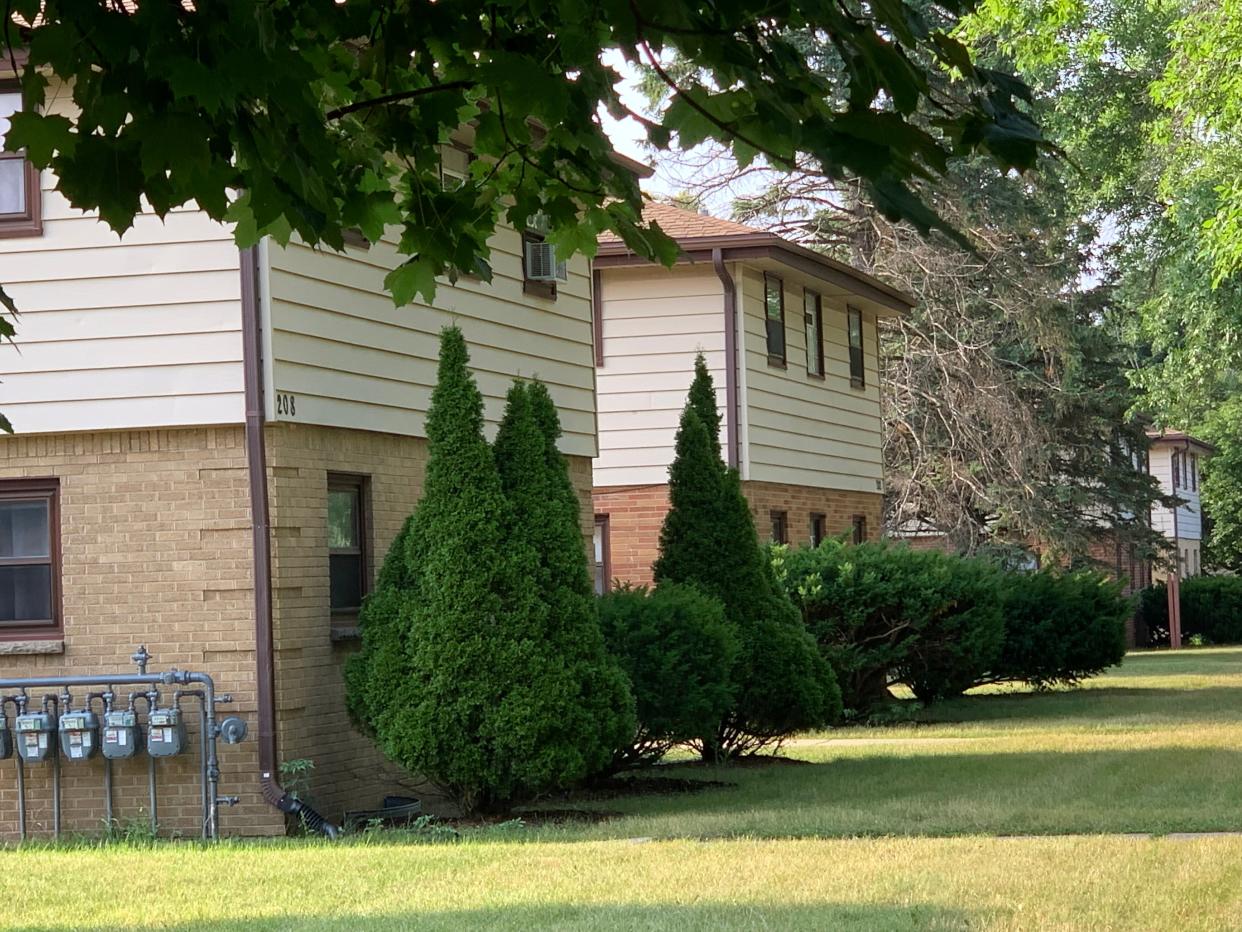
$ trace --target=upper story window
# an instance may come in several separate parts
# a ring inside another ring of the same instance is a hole
[[[441,157],[440,166],[441,184],[444,189],[449,190],[460,187],[469,175],[470,156],[469,152],[452,144],[440,146],[440,153]]]
[[[1172,486],[1175,491],[1182,487],[1181,466],[1181,452],[1174,451],[1171,456],[1172,472]]]
[[[548,224],[545,215],[538,214],[530,218],[522,237],[523,257],[524,293],[555,300],[557,296],[557,281],[568,281],[567,262],[558,259],[554,245],[547,242]]]
[[[57,480],[0,480],[0,636],[53,634],[61,625],[60,600],[61,571],[59,545],[59,487]]]
[[[764,277],[765,293],[765,313],[766,345],[769,362],[774,365],[785,366],[787,362],[785,331],[785,317],[783,281],[779,278],[766,272]]]
[[[807,290],[804,294],[804,317],[806,336],[807,360],[807,372],[809,376],[824,377],[824,355],[821,296],[815,292]]]
[[[369,586],[366,508],[366,478],[361,476],[328,474],[327,528],[329,559],[330,609],[334,619],[351,619],[356,617]]]
[[[862,313],[859,309],[852,307],[847,307],[847,331],[851,386],[858,388],[865,388],[865,375]]]
[[[1197,454],[1188,454],[1187,475],[1188,484],[1191,491],[1198,491],[1198,458]]]
[[[41,199],[38,170],[28,162],[23,153],[0,152],[0,237],[13,237],[41,234]],[[15,82],[0,82],[0,139],[8,132],[11,116],[22,109],[21,92]]]

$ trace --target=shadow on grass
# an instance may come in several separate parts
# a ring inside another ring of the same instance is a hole
[[[1101,725],[1122,724],[1124,719],[1143,719],[1153,723],[1160,721],[1174,723],[1242,720],[1242,687],[1213,686],[1193,689],[1152,689],[1133,687],[1103,687],[1084,689],[969,695],[930,706],[915,720],[922,724],[966,724],[982,722],[993,724],[1011,720],[1027,723],[1038,721],[1095,720]]]
[[[268,930],[341,930],[522,929],[738,929],[877,930],[961,930],[979,928],[980,919],[963,912],[932,905],[865,905],[832,903],[792,906],[709,904],[691,906],[634,904],[520,906],[442,911],[410,911],[394,915],[378,916],[331,912],[329,903],[322,912],[269,918],[223,919],[162,926],[166,932],[264,932]],[[85,926],[69,923],[27,927],[33,932],[114,932],[119,926]]]

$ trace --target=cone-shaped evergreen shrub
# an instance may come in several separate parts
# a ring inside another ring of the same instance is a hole
[[[584,739],[583,686],[577,664],[561,650],[565,637],[550,631],[550,609],[540,590],[541,561],[528,535],[515,535],[517,520],[502,486],[493,453],[483,436],[483,400],[468,370],[466,346],[460,330],[449,328],[442,333],[439,372],[427,420],[429,451],[423,499],[385,563],[377,589],[362,613],[363,651],[349,667],[350,709],[394,761],[440,786],[467,812],[499,808],[535,794],[564,787],[582,778],[602,753],[592,746],[614,740],[602,725]],[[540,436],[524,443],[536,463],[546,462]]]
[[[543,630],[536,647],[547,657],[548,667],[539,683],[525,684],[546,720],[541,753],[556,767],[579,778],[607,769],[616,749],[629,741],[635,727],[634,704],[627,677],[616,659],[607,652],[599,624],[580,517],[580,500],[572,485],[565,459],[556,446],[561,430],[554,404],[543,384],[513,384],[494,450],[503,489],[509,501],[511,523],[506,539],[529,547],[537,556],[533,579],[541,601],[538,618]]]
[[[699,356],[694,380],[675,441],[675,457],[669,471],[670,508],[661,531],[660,552],[652,571],[657,583],[668,581],[693,584],[723,603],[727,620],[734,626],[742,649],[734,669],[735,706],[713,733],[704,735],[700,744],[704,757],[734,756],[755,751],[796,731],[826,725],[840,712],[840,695],[832,671],[822,658],[793,605],[779,588],[759,544],[752,517],[736,472],[726,469],[719,456],[719,420],[710,375]]]

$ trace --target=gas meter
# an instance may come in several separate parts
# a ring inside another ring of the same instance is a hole
[[[52,737],[55,727],[52,715],[45,711],[20,714],[16,720],[17,749],[22,760],[28,763],[37,763],[45,761],[52,752],[53,742]]]
[[[93,710],[67,711],[62,714],[59,721],[60,753],[69,760],[86,760],[95,756],[99,749],[98,736],[99,718]]]
[[[103,757],[110,759],[125,759],[133,757],[139,749],[141,739],[135,711],[131,710],[108,711],[104,714],[102,744]]]
[[[166,757],[180,754],[184,748],[186,739],[185,727],[180,709],[174,707],[165,709],[152,709],[148,716],[147,752],[152,757]]]

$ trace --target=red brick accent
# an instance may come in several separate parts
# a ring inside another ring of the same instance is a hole
[[[810,541],[810,517],[813,512],[825,515],[827,535],[832,536],[850,532],[855,514],[866,517],[868,538],[877,538],[880,529],[882,497],[877,493],[858,492],[761,482],[744,482],[743,489],[750,503],[757,530],[763,539],[769,534],[771,510],[787,511],[790,543],[804,545]],[[594,512],[609,516],[612,579],[637,584],[651,584],[651,569],[658,552],[659,531],[668,508],[668,489],[665,485],[598,487],[594,489]]]

